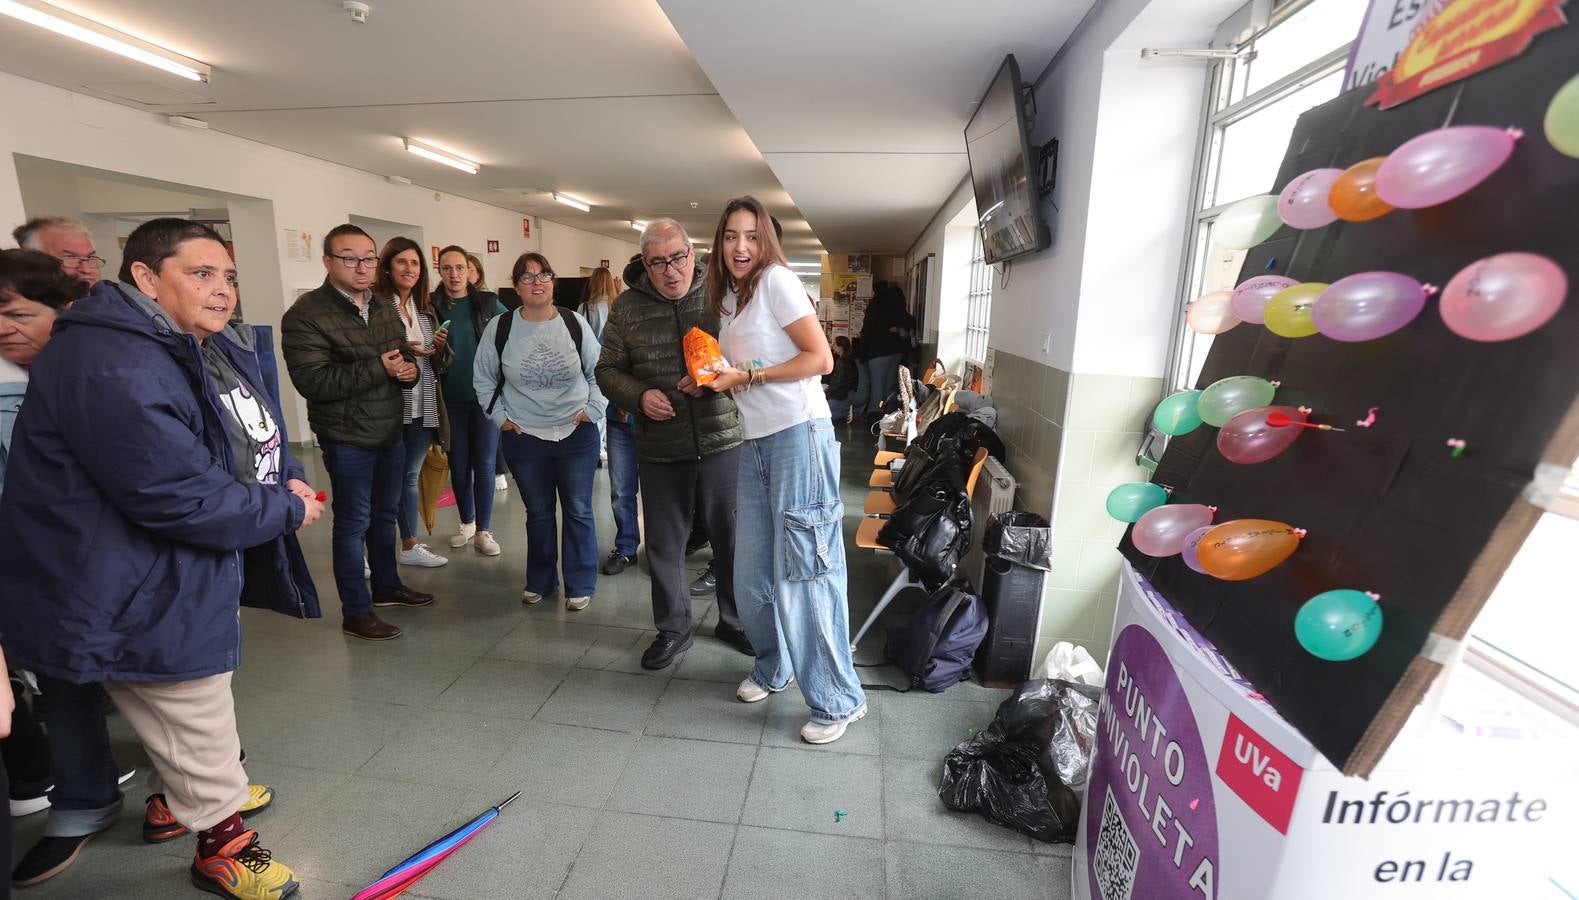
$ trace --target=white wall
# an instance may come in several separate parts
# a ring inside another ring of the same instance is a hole
[[[519,253],[549,244],[560,257],[578,265],[606,258],[623,260],[636,251],[634,242],[615,241],[552,222],[534,222],[534,238],[524,239],[520,213],[409,185],[394,185],[375,175],[223,134],[171,127],[162,118],[0,72],[0,120],[12,125],[0,131],[0,221],[6,232],[26,219],[22,186],[9,157],[24,154],[184,186],[229,199],[235,228],[238,201],[264,201],[263,205],[243,202],[247,227],[235,236],[247,318],[254,323],[276,325],[298,288],[318,286],[326,277],[315,245],[321,235],[353,214],[421,225],[428,242],[483,248],[489,239],[500,241],[501,252],[483,257],[496,283]],[[304,261],[286,259],[286,228],[311,231],[316,249]],[[287,415],[295,423],[294,438],[305,437],[305,408],[287,381],[282,387]]]
[[[934,254],[933,271],[928,283],[925,310],[925,328],[942,333],[939,322],[942,287],[938,274],[945,257],[945,233],[954,218],[968,205],[973,205],[973,195],[970,181],[967,175],[955,188],[949,197],[938,210],[923,232],[906,254],[906,270],[913,267],[928,254]]]

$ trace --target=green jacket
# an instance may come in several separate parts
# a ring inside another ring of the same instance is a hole
[[[686,373],[681,338],[694,326],[717,337],[721,322],[707,313],[700,264],[689,293],[675,302],[662,297],[652,285],[639,259],[629,264],[623,275],[628,288],[614,301],[603,334],[602,354],[595,371],[599,387],[615,406],[631,411],[632,432],[639,460],[651,463],[671,463],[697,460],[735,448],[742,443],[742,428],[734,401],[728,395],[707,393],[703,398],[691,398],[678,390],[678,383]],[[662,390],[677,413],[673,418],[661,422],[649,420],[641,412],[640,396],[653,387]]]
[[[392,304],[370,295],[366,324],[355,306],[326,279],[323,285],[297,299],[281,320],[281,347],[291,380],[308,405],[309,425],[318,438],[365,449],[384,448],[400,438],[404,413],[403,385],[389,376],[379,356],[395,348],[410,358],[405,346],[405,328]]]

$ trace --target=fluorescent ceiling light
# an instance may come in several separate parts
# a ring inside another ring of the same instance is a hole
[[[479,164],[453,154],[412,139],[406,138],[404,142],[406,150],[411,153],[427,159],[474,175],[478,172]]]
[[[34,0],[0,0],[0,13],[190,80],[207,83],[211,70],[207,65],[132,36],[113,30],[87,19]]]
[[[813,268],[821,268],[821,262],[790,262],[788,265],[792,267]]]
[[[648,223],[644,221],[636,220],[632,220],[631,223],[632,230],[642,231],[647,227]]]
[[[552,197],[558,202],[584,212],[590,212],[591,205],[583,201],[567,195],[555,192]]]
[[[170,125],[205,130],[209,129],[209,124],[204,120],[186,116],[178,115],[169,115],[166,120]]]

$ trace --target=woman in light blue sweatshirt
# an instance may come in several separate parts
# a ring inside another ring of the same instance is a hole
[[[481,334],[473,368],[473,385],[488,417],[502,432],[501,445],[507,465],[519,487],[527,513],[528,557],[523,602],[534,605],[557,588],[562,555],[566,609],[585,610],[596,587],[598,551],[591,501],[594,475],[599,456],[599,422],[604,418],[606,403],[593,374],[601,349],[592,328],[580,314],[554,306],[554,273],[546,257],[531,251],[516,259],[511,280],[523,302],[519,310],[492,319]],[[555,496],[565,525],[562,541],[556,533]],[[506,329],[500,354],[500,328]]]

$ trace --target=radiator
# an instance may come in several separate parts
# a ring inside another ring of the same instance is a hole
[[[991,516],[1012,510],[1017,486],[1015,479],[996,458],[988,457],[972,494],[973,527],[971,548],[964,561],[965,572],[971,581],[973,591],[979,592],[983,583],[985,555],[982,549],[982,539]]]

